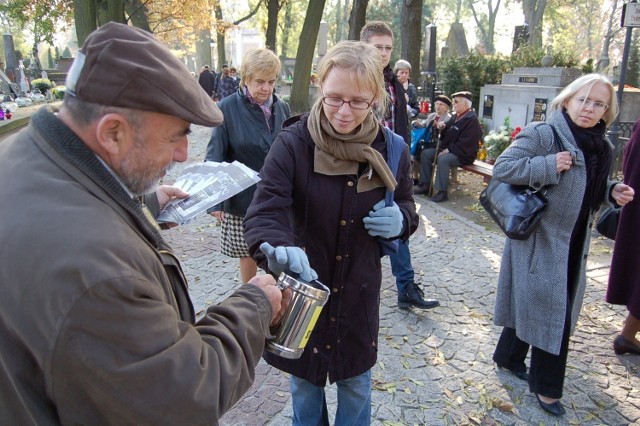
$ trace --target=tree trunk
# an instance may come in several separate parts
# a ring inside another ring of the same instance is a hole
[[[473,0],[467,0],[467,4],[471,11],[477,27],[480,32],[483,45],[487,54],[495,54],[495,48],[494,42],[495,34],[495,23],[501,0],[497,0],[495,8],[493,8],[492,0],[488,0],[486,4],[487,8],[487,12],[486,21],[481,18],[475,8]]]
[[[423,0],[403,0],[403,6],[401,12],[401,58],[405,58],[412,65],[412,69],[410,79],[416,83],[420,81],[420,56],[422,49],[422,30],[421,26],[422,22],[422,16]]]
[[[76,34],[78,41],[78,46],[82,46],[88,35],[93,31],[97,29],[97,13],[95,1],[75,0],[73,1],[74,7],[74,15]],[[57,62],[58,57],[56,57]]]
[[[360,40],[360,32],[365,24],[366,20],[366,12],[368,5],[369,0],[354,0],[349,19],[349,31],[348,40]]]
[[[125,0],[124,5],[124,9],[126,13],[129,17],[129,19],[133,26],[144,30],[152,34],[148,18],[148,9],[144,3],[140,0]]]
[[[225,36],[226,28],[221,30],[216,24],[216,31],[217,59],[217,64],[210,64],[214,69],[221,70],[222,64],[226,63],[225,40]],[[215,16],[217,25],[218,24],[223,22],[222,12],[219,1],[217,2],[214,11]]]
[[[309,110],[308,96],[309,96],[309,80],[312,68],[313,57],[315,49],[311,47],[316,45],[321,20],[325,4],[325,0],[313,0],[309,2],[299,42],[296,59],[292,89],[290,100],[290,106],[293,113],[297,114],[305,112]]]
[[[98,22],[98,26],[101,26],[111,21],[126,24],[126,21],[124,13],[124,5],[123,0],[98,0],[97,2],[98,6],[97,11]]]
[[[525,21],[529,26],[529,34],[528,45],[536,47],[542,47],[542,20],[547,1],[548,0],[523,0],[523,12]]]
[[[268,19],[265,40],[266,47],[271,50],[275,52],[276,51],[277,31],[278,16],[280,8],[279,0],[267,0],[267,5]]]
[[[280,52],[280,57],[288,57],[288,49],[289,43],[290,31],[283,31]],[[287,1],[285,5],[284,28],[291,28],[292,22],[292,1]]]
[[[196,56],[195,61],[196,73],[199,74],[200,68],[205,65],[212,65],[211,44],[212,40],[211,35],[211,31],[208,29],[204,29],[198,32],[198,38],[196,42]]]
[[[617,10],[618,0],[614,0],[612,8],[609,17],[606,32],[603,38],[603,42],[602,47],[601,54],[596,66],[596,72],[601,73],[605,72],[609,65],[609,56],[608,54],[610,46],[611,41],[615,33],[613,30],[613,23],[615,19],[615,15]]]

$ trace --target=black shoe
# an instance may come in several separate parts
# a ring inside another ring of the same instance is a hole
[[[628,340],[621,335],[619,335],[614,339],[613,346],[615,354],[620,355],[627,353],[635,354],[636,355],[640,355],[640,346],[631,341]]]
[[[508,368],[498,363],[497,364],[498,368],[507,370],[508,371],[513,375],[519,379],[524,381],[528,381],[528,374],[525,370],[524,372],[520,371],[515,371]]]
[[[427,194],[429,193],[429,189],[428,185],[424,184],[418,184],[413,187],[413,194],[416,195],[420,195]]]
[[[405,310],[413,307],[417,309],[425,309],[423,310],[434,308],[440,305],[439,301],[435,299],[424,299],[424,294],[417,283],[412,282],[407,285],[406,289],[403,293],[398,295],[398,307]]]
[[[541,408],[545,411],[556,416],[560,416],[565,414],[566,412],[563,406],[559,400],[552,403],[546,403],[541,400],[538,394],[535,395]]]
[[[438,191],[438,193],[432,197],[431,196],[430,201],[435,202],[437,203],[446,201],[448,200],[448,196],[447,191]]]

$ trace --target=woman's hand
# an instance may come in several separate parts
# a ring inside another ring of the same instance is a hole
[[[218,223],[222,222],[224,219],[224,212],[222,211],[214,211],[209,214],[214,217]]]
[[[611,196],[616,202],[619,206],[623,206],[634,199],[634,189],[627,185],[622,183],[619,183],[614,186],[612,191]]]
[[[556,153],[556,163],[557,173],[559,174],[564,171],[569,170],[572,164],[572,159],[571,154],[567,151],[565,151]]]

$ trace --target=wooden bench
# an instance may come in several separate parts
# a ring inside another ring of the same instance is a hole
[[[487,184],[492,177],[493,171],[493,165],[479,160],[475,160],[473,164],[469,165],[461,166],[463,170],[483,176],[483,180]],[[452,168],[452,177],[454,181],[457,181],[457,168]]]

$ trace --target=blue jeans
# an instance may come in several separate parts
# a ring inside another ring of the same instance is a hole
[[[366,372],[353,378],[336,382],[337,390],[337,409],[334,425],[339,426],[350,425],[357,426],[363,426],[370,425],[371,413],[371,369]],[[303,379],[291,376],[290,384],[292,396],[293,416],[293,426],[322,426],[330,424],[328,416],[324,387],[318,387]]]
[[[397,253],[389,256],[392,270],[392,273],[396,279],[396,284],[399,295],[403,293],[407,286],[414,281],[414,270],[411,261],[411,256],[409,248],[409,240],[405,241],[399,241],[399,248]]]

